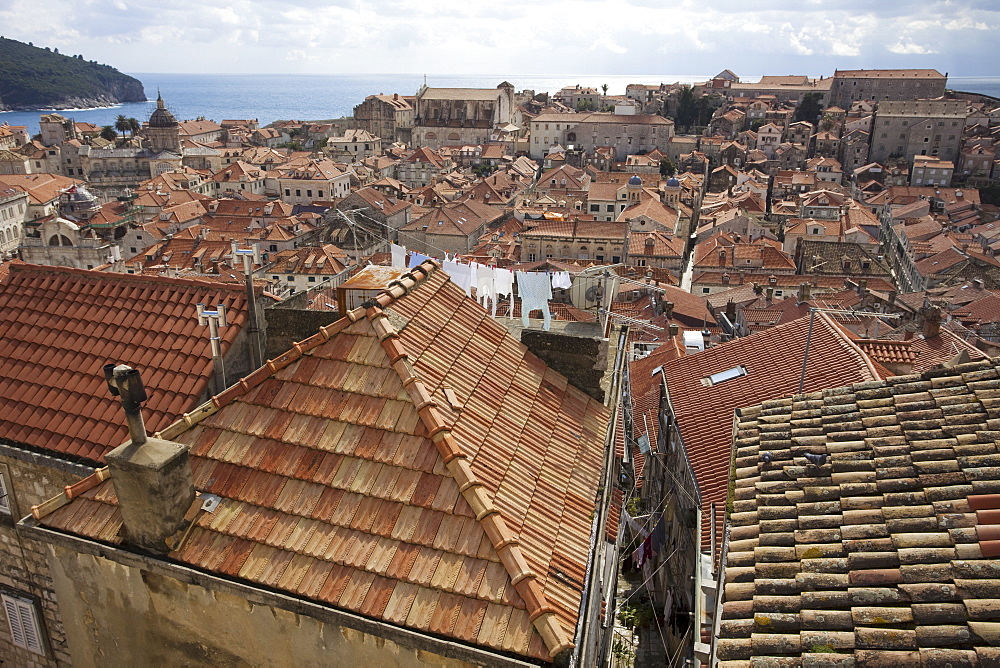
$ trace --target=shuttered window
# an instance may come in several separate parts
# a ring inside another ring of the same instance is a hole
[[[12,515],[12,508],[11,501],[9,497],[9,488],[3,470],[0,468],[0,513],[8,515]]]
[[[38,654],[45,654],[38,614],[34,603],[30,600],[6,594],[0,594],[0,599],[6,614],[13,642],[17,646]]]

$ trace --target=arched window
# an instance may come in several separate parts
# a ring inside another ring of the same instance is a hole
[[[425,139],[432,140],[432,139],[436,139],[436,133],[431,132],[427,132],[425,136]]]
[[[458,133],[450,133],[448,136],[448,140],[451,141],[460,141],[460,137]]]

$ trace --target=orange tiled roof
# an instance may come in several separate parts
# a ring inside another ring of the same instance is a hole
[[[882,364],[903,363],[912,363],[916,361],[917,353],[911,349],[910,341],[883,340],[879,339],[855,339],[856,343],[874,360]]]
[[[100,370],[105,363],[123,361],[142,371],[150,398],[143,411],[149,429],[161,429],[195,407],[207,391],[212,364],[206,327],[200,327],[194,311],[197,303],[226,305],[231,325],[220,330],[226,352],[246,319],[246,295],[241,285],[230,287],[215,282],[136,276],[10,262],[6,279],[0,285],[0,335],[5,351],[0,364],[0,438],[95,461],[129,438],[119,402],[109,394]]]
[[[577,623],[588,558],[593,505],[597,494],[609,415],[606,408],[572,386],[529,352],[429,260],[390,284],[368,307],[357,308],[219,395],[188,420],[179,421],[159,435],[189,445],[196,488],[224,497],[216,512],[197,518],[187,540],[168,556],[180,562],[257,583],[422,632],[545,661],[571,646]],[[115,544],[121,522],[111,485],[105,481],[48,515],[35,510],[47,526],[93,536]],[[97,526],[89,522],[103,512],[111,518]]]
[[[794,393],[798,387],[805,345],[810,339],[809,360],[804,386],[806,392],[852,383],[880,379],[871,361],[824,313],[815,317],[812,334],[808,338],[809,321],[807,317],[677,359],[662,360],[657,350],[642,360],[632,363],[633,395],[639,396],[649,391],[649,386],[659,384],[659,378],[651,377],[650,370],[662,365],[680,432],[699,486],[703,515],[703,545],[709,545],[708,520],[713,502],[720,511],[724,508],[729,477],[729,455],[734,411],[738,408]],[[701,379],[743,365],[747,370],[747,375],[708,386]]]

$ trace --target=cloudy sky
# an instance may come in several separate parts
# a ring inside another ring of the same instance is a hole
[[[712,74],[727,67],[748,78],[762,74],[831,74],[834,68],[934,67],[953,76],[1000,76],[1000,3],[996,0],[775,0],[753,3],[742,0],[509,0],[505,2],[476,0],[180,0],[0,0],[0,23],[4,36],[106,63],[126,72],[529,74]]]

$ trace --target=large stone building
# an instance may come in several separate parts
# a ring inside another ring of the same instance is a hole
[[[920,100],[916,101],[888,101],[879,103],[874,119],[869,160],[883,163],[891,157],[902,157],[911,162],[915,155],[928,155],[954,162],[958,160],[963,129],[969,113],[968,103],[961,100]]]
[[[445,145],[484,144],[495,139],[499,131],[520,125],[515,96],[514,86],[507,82],[503,82],[493,89],[455,88],[429,88],[424,84],[416,95],[412,143],[416,146],[427,146],[435,150]]]
[[[531,120],[530,146],[529,154],[532,159],[542,159],[553,145],[570,146],[591,155],[597,147],[611,147],[616,161],[624,161],[628,155],[651,151],[657,148],[666,150],[674,133],[674,122],[659,115],[633,115],[602,113],[582,114],[542,114]]]
[[[414,121],[414,108],[408,98],[396,94],[390,95],[380,95],[369,95],[362,103],[354,107],[353,116],[357,128],[366,130],[376,136],[388,142],[398,141],[409,144]]]
[[[829,96],[829,105],[849,109],[852,103],[859,100],[881,101],[886,100],[910,100],[936,98],[944,95],[948,74],[943,75],[934,69],[902,69],[898,70],[837,70],[833,76]]]

